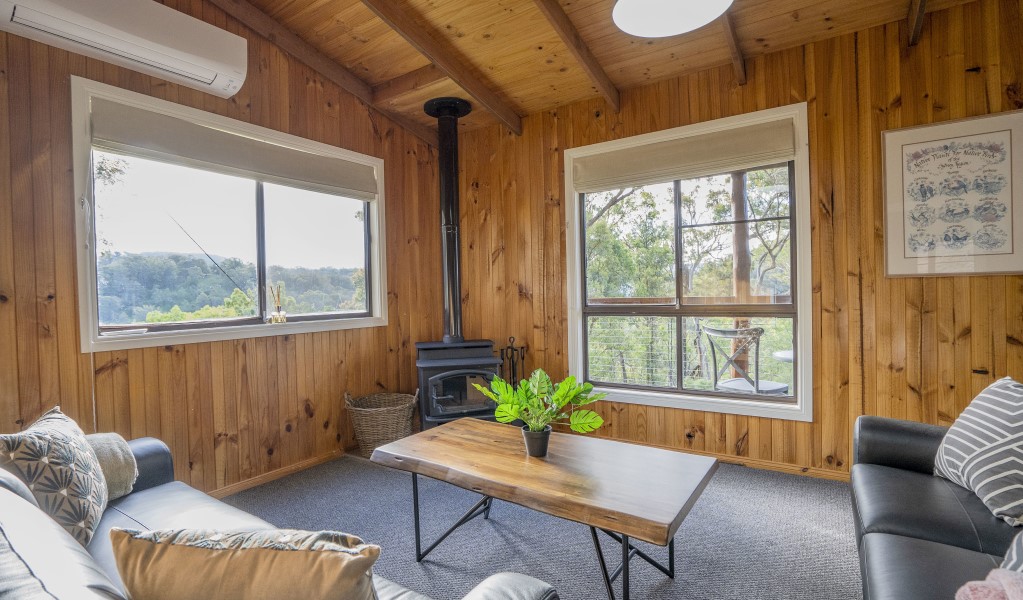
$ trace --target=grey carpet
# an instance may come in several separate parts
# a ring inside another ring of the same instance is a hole
[[[563,600],[599,600],[606,597],[587,527],[503,502],[496,502],[490,520],[476,519],[458,530],[421,563],[414,562],[410,475],[348,456],[226,498],[226,502],[284,528],[333,529],[354,533],[384,548],[375,572],[411,589],[440,600],[460,598],[488,575],[504,570],[525,573],[554,584]],[[702,600],[795,599],[855,599],[861,596],[848,484],[723,464],[676,536],[677,580],[671,581],[638,558],[632,561],[633,598]],[[434,539],[478,499],[478,495],[426,478],[419,478],[425,542]],[[613,568],[620,553],[604,535],[604,550]],[[666,549],[644,545],[656,557],[666,557]]]

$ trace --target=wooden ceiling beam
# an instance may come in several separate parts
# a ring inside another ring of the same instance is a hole
[[[908,17],[909,37],[909,46],[914,46],[920,41],[926,10],[926,0],[911,0]]]
[[[522,129],[522,118],[512,107],[485,84],[479,75],[463,58],[440,42],[433,33],[413,19],[406,9],[394,0],[361,0],[365,5],[396,32],[400,35],[485,108],[493,114],[514,133],[521,135]]]
[[[605,71],[582,38],[561,5],[558,0],[535,0],[536,5],[571,52],[599,92],[616,112],[620,110],[620,93]]]
[[[397,98],[448,78],[445,74],[432,63],[425,66],[376,85],[372,88],[374,104],[383,104]]]
[[[374,94],[370,85],[296,35],[271,17],[245,0],[210,0],[210,2],[247,27],[278,46],[287,53],[359,99],[397,124],[433,146],[437,145],[437,135],[435,130],[398,113],[380,109],[374,105]]]
[[[721,21],[730,53],[737,82],[740,86],[747,84],[747,75],[745,65],[745,61],[734,26],[731,16],[727,11],[721,16]]]

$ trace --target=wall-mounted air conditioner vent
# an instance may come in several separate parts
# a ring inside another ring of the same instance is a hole
[[[120,65],[223,97],[233,96],[244,82],[247,68],[247,45],[244,39],[151,0],[0,0],[0,28],[34,40]]]

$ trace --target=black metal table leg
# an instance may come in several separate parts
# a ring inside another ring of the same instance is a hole
[[[668,562],[667,566],[659,563],[643,551],[633,546],[632,549],[632,554],[638,556],[659,570],[670,578],[674,579],[675,575],[674,539],[669,541],[668,550]],[[600,530],[619,543],[623,543],[622,537],[615,533],[607,530]]]
[[[416,558],[417,562],[421,562],[425,557],[459,527],[483,514],[488,519],[493,497],[485,496],[468,510],[463,516],[428,547],[425,551],[421,551],[421,540],[418,483],[418,474],[413,473],[413,498]]]
[[[669,578],[674,579],[675,577],[675,541],[673,537],[669,543],[669,569],[667,575]]]
[[[622,583],[622,600],[630,600],[629,573],[629,565],[631,558],[629,539],[627,535],[622,535],[622,569],[621,573]]]
[[[616,600],[613,588],[614,581],[620,577],[622,581],[622,600],[630,600],[630,562],[633,557],[638,556],[658,569],[669,577],[674,579],[675,571],[675,550],[674,539],[670,540],[668,546],[668,563],[666,567],[632,544],[628,536],[601,529],[606,534],[621,545],[622,553],[621,563],[613,572],[609,572],[607,565],[597,534],[597,528],[590,526],[590,532],[609,600]],[[419,501],[418,474],[412,473],[416,561],[421,562],[425,557],[459,527],[481,515],[488,520],[493,504],[493,498],[485,495],[475,504],[446,531],[423,551],[420,527],[421,523]]]
[[[419,506],[418,483],[418,474],[412,473],[413,495],[414,518],[415,540],[415,550],[417,559],[417,563],[421,561],[423,556],[421,552],[420,518]]]
[[[596,528],[590,527],[592,539],[598,559],[599,564],[609,600],[615,600],[615,598],[612,586],[612,582],[596,532]]]
[[[622,600],[630,600],[630,571],[629,566],[632,558],[638,556],[655,567],[670,578],[674,579],[675,569],[675,554],[674,539],[670,540],[668,546],[668,565],[666,566],[657,562],[651,557],[631,543],[628,536],[601,529],[606,534],[620,544],[622,549],[622,562],[614,571],[609,573],[606,561],[596,533],[596,528],[590,527],[591,535],[609,600],[616,600],[612,585],[614,581],[620,577],[622,581]]]

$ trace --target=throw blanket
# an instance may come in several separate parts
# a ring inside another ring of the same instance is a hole
[[[992,570],[985,581],[972,581],[967,583],[960,588],[955,596],[955,600],[1023,600],[1023,573],[1015,571],[998,568]]]
[[[108,488],[108,502],[127,495],[131,492],[138,475],[136,460],[127,442],[119,435],[115,433],[99,433],[85,436],[95,452]]]

